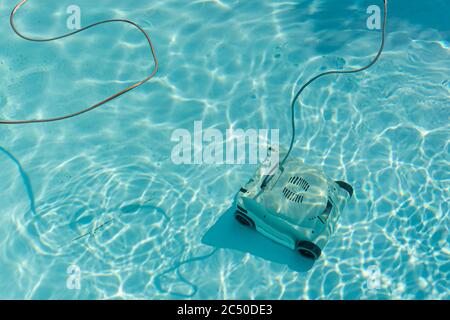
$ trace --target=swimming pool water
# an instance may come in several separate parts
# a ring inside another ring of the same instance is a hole
[[[171,160],[171,132],[180,128],[192,131],[194,120],[224,132],[229,128],[279,128],[281,143],[288,144],[290,136],[289,108],[294,82],[300,84],[324,69],[357,67],[366,64],[379,47],[380,32],[366,29],[366,7],[383,1],[296,0],[112,1],[63,0],[42,2],[30,0],[17,15],[17,25],[26,35],[47,36],[66,33],[67,6],[80,6],[82,25],[110,18],[128,18],[146,28],[155,44],[161,69],[153,81],[93,112],[65,122],[23,126],[0,126],[0,298],[53,299],[167,299],[171,298],[228,299],[450,299],[449,209],[450,23],[446,14],[450,9],[449,1],[391,0],[386,48],[378,64],[362,74],[325,78],[312,85],[302,96],[302,107],[297,114],[298,138],[293,154],[308,163],[323,166],[328,175],[351,182],[356,193],[339,222],[338,228],[318,261],[313,266],[290,251],[237,224],[231,217],[235,192],[253,175],[256,165],[175,165]],[[106,25],[58,42],[38,44],[19,39],[9,28],[9,12],[16,2],[8,0],[0,8],[0,118],[17,119],[55,116],[79,110],[146,76],[152,67],[144,37],[124,25]],[[79,273],[79,287],[70,280]]]

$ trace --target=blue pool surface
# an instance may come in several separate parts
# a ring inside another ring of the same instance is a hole
[[[66,8],[72,4],[81,7],[82,26],[104,19],[119,18],[134,20],[148,31],[155,45],[161,68],[156,77],[144,86],[88,114],[61,123],[0,127],[0,298],[16,299],[450,299],[449,191],[450,85],[450,1],[390,0],[387,45],[380,61],[370,70],[359,74],[322,78],[305,91],[297,117],[297,140],[293,155],[322,167],[329,176],[350,182],[356,191],[321,258],[314,264],[233,221],[232,212],[234,195],[256,170],[256,165],[175,165],[171,159],[171,132],[180,128],[192,131],[194,120],[224,132],[229,128],[279,128],[282,145],[290,143],[289,106],[296,82],[297,87],[317,73],[332,68],[353,68],[367,64],[379,48],[380,31],[366,29],[367,6],[382,5],[382,0],[307,0],[99,1],[78,0],[30,1],[16,15],[18,29],[33,36],[52,36],[68,32]],[[0,7],[0,119],[43,118],[73,112],[90,105],[147,76],[153,65],[144,37],[126,25],[105,25],[64,40],[43,44],[27,42],[17,37],[9,27],[9,12],[18,0],[7,0]],[[79,275],[75,287],[72,276]]]

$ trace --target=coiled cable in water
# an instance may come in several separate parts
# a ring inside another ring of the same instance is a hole
[[[89,25],[72,32],[60,36],[49,38],[33,38],[25,35],[20,32],[15,25],[14,20],[17,11],[29,0],[23,0],[14,7],[10,15],[10,24],[14,32],[20,37],[28,41],[41,42],[49,42],[58,40],[69,37],[96,26],[109,23],[123,23],[131,25],[138,29],[145,37],[151,50],[151,54],[154,61],[154,67],[150,75],[144,79],[122,90],[91,106],[76,112],[69,114],[52,118],[42,119],[18,120],[0,120],[0,124],[9,125],[41,123],[54,122],[64,120],[75,117],[93,110],[103,105],[144,84],[154,77],[158,70],[159,66],[154,46],[147,32],[137,24],[132,21],[124,19],[111,19],[98,22]]]

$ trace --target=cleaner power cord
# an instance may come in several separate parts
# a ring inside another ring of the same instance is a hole
[[[35,38],[24,35],[18,30],[14,22],[14,19],[17,12],[28,0],[21,0],[13,9],[10,15],[10,24],[14,32],[20,37],[26,40],[36,42],[49,42],[58,40],[69,37],[96,26],[109,23],[123,23],[131,25],[139,30],[145,37],[150,48],[152,57],[154,61],[154,66],[152,72],[144,79],[122,90],[91,106],[76,112],[62,116],[44,119],[14,120],[4,120],[0,119],[0,125],[14,125],[40,123],[46,123],[60,121],[76,117],[83,114],[98,108],[107,103],[144,84],[154,77],[159,69],[159,65],[155,50],[155,49],[149,36],[145,30],[137,24],[129,20],[121,19],[111,19],[98,22],[89,25],[72,32],[60,36],[49,38]],[[5,154],[9,158],[16,164],[22,177],[27,192],[30,199],[30,210],[36,214],[36,210],[32,188],[28,176],[21,166],[19,161],[8,151],[0,146],[0,152]],[[112,221],[108,221],[97,228],[92,232],[95,233],[99,229]],[[76,240],[85,236],[85,234],[75,239]]]
[[[78,116],[98,108],[103,105],[144,84],[154,77],[158,71],[159,65],[155,50],[155,49],[149,36],[145,30],[137,24],[132,21],[123,19],[113,19],[97,22],[81,28],[77,30],[60,36],[49,38],[32,38],[21,33],[15,26],[14,19],[17,12],[28,0],[23,0],[14,7],[10,15],[10,24],[14,32],[20,37],[26,40],[36,42],[49,42],[58,40],[69,37],[96,26],[109,23],[123,23],[131,25],[139,30],[145,37],[151,50],[151,54],[154,61],[154,67],[150,75],[144,79],[122,90],[91,106],[76,112],[69,114],[52,118],[42,119],[18,120],[0,120],[0,124],[7,125],[12,125],[54,122],[64,120]]]
[[[289,148],[286,154],[278,166],[283,170],[285,164],[290,155],[293,148],[296,137],[295,109],[298,100],[301,95],[307,87],[320,78],[328,75],[339,74],[347,74],[358,73],[366,70],[373,66],[379,59],[384,49],[385,43],[385,33],[387,21],[387,0],[383,0],[384,4],[384,16],[382,26],[382,36],[380,49],[374,59],[367,65],[363,67],[357,69],[349,70],[333,70],[321,73],[317,75],[312,78],[301,87],[294,97],[291,104],[291,115],[292,135]],[[267,175],[263,181],[261,185],[261,189],[264,189],[271,180],[274,175]]]

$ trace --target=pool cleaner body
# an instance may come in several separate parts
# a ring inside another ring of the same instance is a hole
[[[304,164],[299,158],[294,158],[287,161],[283,168],[275,168],[272,173],[273,177],[261,192],[261,186],[265,178],[266,168],[264,163],[249,181],[240,190],[237,196],[235,217],[242,224],[253,228],[262,234],[276,242],[297,251],[304,257],[315,260],[320,257],[321,253],[334,231],[338,220],[348,202],[354,193],[351,185],[342,181],[335,181],[327,176],[321,168]]]

